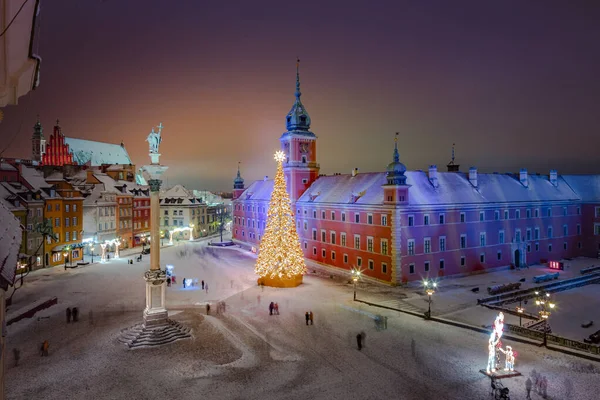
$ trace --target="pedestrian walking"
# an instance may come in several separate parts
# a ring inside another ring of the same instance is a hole
[[[206,282],[204,286],[206,293],[208,293],[208,285]]]
[[[310,310],[309,315],[310,325],[313,325],[313,312],[311,311]]]
[[[66,310],[66,315],[67,323],[70,323],[71,321],[72,315],[72,311],[70,307],[69,306]]]
[[[542,382],[541,387],[542,391],[542,395],[544,399],[547,398],[547,388],[548,382],[546,376],[543,376],[541,382]]]
[[[541,395],[542,393],[542,378],[541,374],[537,374],[535,378],[535,391],[539,394]]]
[[[357,345],[359,351],[362,350],[362,334],[360,333],[356,335]]]
[[[171,277],[172,284],[176,284],[176,277],[177,276],[173,275]]]
[[[206,314],[209,315],[210,311],[210,304],[207,303],[206,308]]]
[[[77,307],[74,307],[72,311],[73,322],[78,322],[79,311]]]
[[[167,286],[170,287],[171,285],[171,279],[169,276],[167,279]]]
[[[45,340],[42,344],[41,351],[42,349],[42,356],[48,356],[49,352],[49,344],[48,340]]]
[[[274,304],[272,301],[269,305],[269,315],[273,315],[274,305]]]
[[[18,364],[20,359],[20,350],[16,348],[13,348],[13,353],[14,357],[15,367],[19,365]]]
[[[531,395],[532,383],[531,378],[528,377],[528,378],[525,383],[527,396],[526,397],[527,400],[531,400]]]
[[[184,290],[186,287],[186,279],[184,278],[182,280]]]
[[[278,303],[274,303],[274,313],[277,315],[279,315],[279,310]]]
[[[308,310],[305,314],[306,325],[309,325],[309,321],[310,317]]]
[[[204,290],[205,284],[204,280],[201,281],[202,290]]]

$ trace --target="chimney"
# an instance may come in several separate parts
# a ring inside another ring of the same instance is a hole
[[[264,176],[264,181],[267,181],[268,180],[268,176]]]
[[[473,187],[477,188],[478,185],[477,180],[477,168],[473,167],[470,167],[469,170],[469,180]]]
[[[528,186],[528,176],[527,169],[522,169],[524,168],[520,169],[520,173],[519,178],[520,182],[523,186],[527,188]]]
[[[359,169],[358,168],[354,168],[352,171],[352,177],[355,177],[358,173]]]
[[[550,170],[550,173],[549,178],[550,182],[553,186],[557,187],[558,183],[558,179],[557,172],[556,170]]]
[[[429,179],[433,187],[436,188],[440,185],[438,183],[437,166],[435,165],[430,165],[429,168]]]

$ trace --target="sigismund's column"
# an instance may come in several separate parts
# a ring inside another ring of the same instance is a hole
[[[169,167],[160,165],[158,149],[162,139],[160,135],[163,126],[160,123],[158,132],[151,132],[147,140],[150,145],[150,152],[151,164],[143,167],[143,171],[146,172],[150,189],[150,201],[151,211],[150,226],[151,230],[150,253],[150,269],[145,272],[144,276],[146,283],[146,306],[143,313],[145,327],[151,327],[167,325],[168,321],[168,315],[165,305],[166,277],[166,272],[160,268],[160,232],[159,228],[160,222],[160,187],[162,182],[161,176]]]
[[[162,182],[161,176],[169,168],[160,164],[159,146],[162,140],[161,136],[162,124],[159,124],[157,133],[153,128],[147,139],[149,143],[151,164],[144,166],[142,170],[150,188],[150,202],[151,208],[150,229],[151,233],[150,246],[150,269],[143,274],[146,282],[146,306],[143,312],[144,322],[128,329],[123,330],[119,340],[131,348],[163,345],[181,339],[191,338],[191,329],[176,321],[168,319],[168,313],[166,309],[166,271],[160,269],[160,245],[161,241],[159,228],[160,222],[160,187]]]

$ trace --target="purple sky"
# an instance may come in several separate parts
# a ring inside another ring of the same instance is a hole
[[[192,188],[230,190],[239,160],[246,183],[276,172],[272,154],[277,150],[286,115],[293,102],[296,56],[301,59],[302,99],[313,121],[322,173],[349,173],[354,166],[363,171],[383,171],[392,157],[394,132],[400,132],[400,157],[409,169],[424,169],[435,162],[441,170],[449,160],[452,142],[457,143],[457,159],[463,171],[473,164],[483,171],[509,172],[524,168],[544,174],[554,167],[561,173],[600,173],[600,74],[600,3],[593,1],[391,1],[303,1],[91,0],[85,1],[43,0],[38,54],[43,57],[40,88],[21,99],[19,105],[4,109],[5,117],[0,126],[0,143],[15,139],[3,156],[28,157],[35,116],[39,113],[47,137],[58,117],[67,136],[120,143],[122,139],[137,166],[148,163],[146,136],[154,124],[164,123],[161,163],[169,165],[168,184],[182,183]]]

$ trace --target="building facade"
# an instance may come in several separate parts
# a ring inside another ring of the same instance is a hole
[[[194,195],[193,191],[188,190],[181,185],[176,185],[160,194],[161,231],[165,232],[165,238],[169,238],[168,232],[178,230],[173,237],[175,239],[189,239],[190,231],[182,228],[191,228],[193,237],[197,238],[203,234],[204,226],[208,225],[207,212],[207,205],[199,198]]]
[[[70,165],[74,163],[72,154],[68,144],[65,141],[65,137],[59,124],[57,119],[53,132],[50,136],[46,144],[46,152],[41,155],[43,165],[59,166]],[[35,129],[38,129],[37,123]],[[39,127],[41,130],[41,125]]]
[[[453,160],[448,166],[448,172],[440,172],[434,164],[426,171],[409,171],[400,161],[397,140],[386,172],[360,173],[355,167],[350,174],[318,175],[319,169],[316,158],[316,137],[310,130],[310,118],[300,100],[299,80],[297,76],[296,101],[286,119],[287,132],[280,137],[281,149],[287,156],[284,169],[296,219],[298,232],[305,257],[316,262],[346,270],[359,267],[369,277],[393,284],[433,277],[465,274],[507,266],[521,267],[530,264],[584,255],[596,256],[600,249],[600,190],[577,191],[576,179],[594,180],[595,188],[600,188],[600,176],[582,178],[558,175],[553,169],[548,175],[530,174],[523,168],[518,174],[480,174],[475,167],[463,174]],[[253,183],[246,189],[238,167],[238,176],[234,179],[233,236],[238,243],[257,250],[265,228],[273,181],[267,178]],[[582,181],[579,188],[591,186]]]

